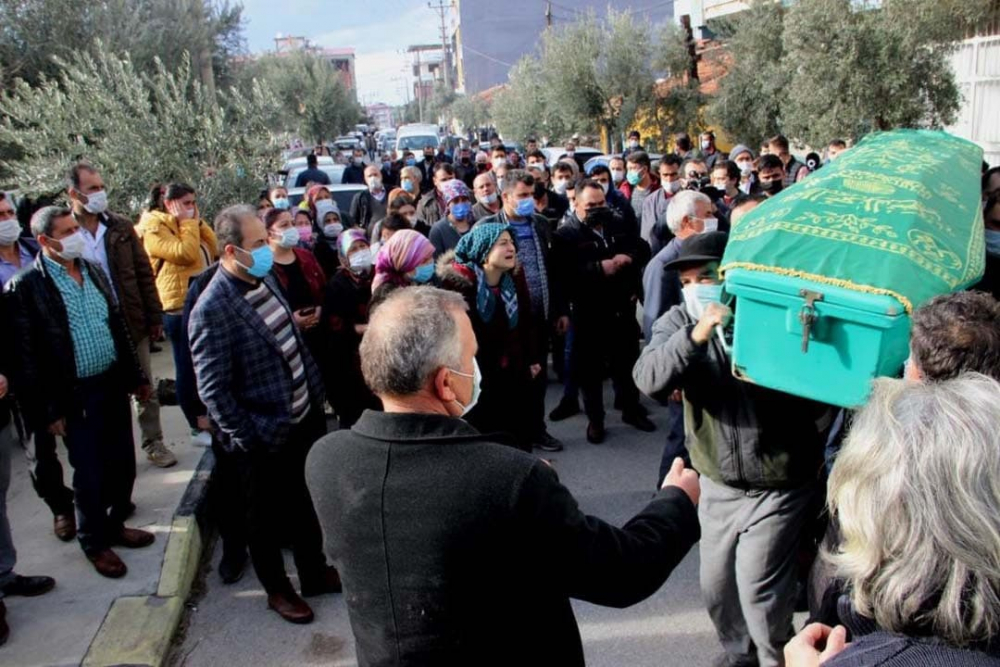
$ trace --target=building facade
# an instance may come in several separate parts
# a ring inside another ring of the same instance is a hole
[[[392,107],[383,103],[377,103],[366,106],[366,112],[372,123],[380,129],[387,129],[395,127]]]

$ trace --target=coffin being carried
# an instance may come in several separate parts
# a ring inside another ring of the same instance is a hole
[[[822,169],[748,213],[733,227],[721,268],[727,292],[737,298],[732,356],[733,372],[742,379],[799,396],[845,407],[855,407],[866,402],[874,377],[898,375],[907,356],[911,312],[936,295],[964,289],[981,279],[985,261],[984,229],[980,199],[981,149],[972,143],[938,131],[900,130],[872,135]]]

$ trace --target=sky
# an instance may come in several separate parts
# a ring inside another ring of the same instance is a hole
[[[277,34],[308,37],[313,44],[324,47],[354,48],[356,53],[356,75],[358,87],[358,100],[364,104],[379,102],[395,105],[404,103],[410,79],[405,70],[410,64],[405,48],[414,43],[436,43],[440,41],[440,21],[438,13],[430,9],[426,0],[241,0],[248,46],[252,54],[274,49],[274,39]]]

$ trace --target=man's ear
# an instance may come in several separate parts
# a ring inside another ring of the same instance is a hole
[[[444,402],[449,403],[457,400],[457,395],[454,391],[451,385],[454,376],[447,368],[441,367],[436,372],[434,376],[434,387],[437,397]]]

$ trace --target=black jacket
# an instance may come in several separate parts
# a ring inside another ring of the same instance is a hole
[[[358,226],[368,231],[372,222],[387,217],[388,191],[387,189],[381,201],[375,199],[370,190],[366,189],[357,193],[353,198],[350,209],[350,215],[353,225]]]
[[[575,321],[600,319],[634,309],[634,299],[641,293],[641,269],[648,261],[648,245],[644,249],[635,230],[619,216],[615,215],[603,232],[599,233],[580,222],[576,215],[571,213],[564,218],[564,222],[554,233],[552,239],[550,276],[552,280],[552,310],[555,318],[572,313]],[[600,262],[617,254],[626,254],[632,258],[632,264],[609,276],[604,273]]]
[[[17,363],[14,371],[18,400],[29,426],[33,429],[42,429],[67,416],[74,395],[79,391],[74,348],[65,306],[58,288],[49,273],[41,253],[31,265],[20,272],[8,283],[5,296],[13,332]],[[142,372],[134,345],[123,316],[102,269],[84,260],[78,260],[81,268],[96,285],[108,303],[110,335],[114,338],[117,361],[113,369],[123,392],[130,392],[149,381]]]
[[[1000,300],[1000,256],[993,255],[986,253],[986,261],[985,272],[982,280],[975,286],[971,289],[982,291],[989,293],[996,299]]]
[[[440,415],[366,412],[352,430],[333,433],[316,442],[306,463],[306,478],[323,531],[326,549],[341,571],[360,666],[419,665],[451,666],[468,665],[584,665],[582,646],[569,598],[615,607],[631,606],[654,593],[700,537],[696,508],[682,491],[673,487],[662,492],[621,529],[584,514],[548,464],[531,455],[488,441],[464,421]],[[558,567],[538,568],[539,553]]]
[[[342,184],[365,184],[364,173],[364,166],[356,166],[352,164],[347,166],[342,175]]]

